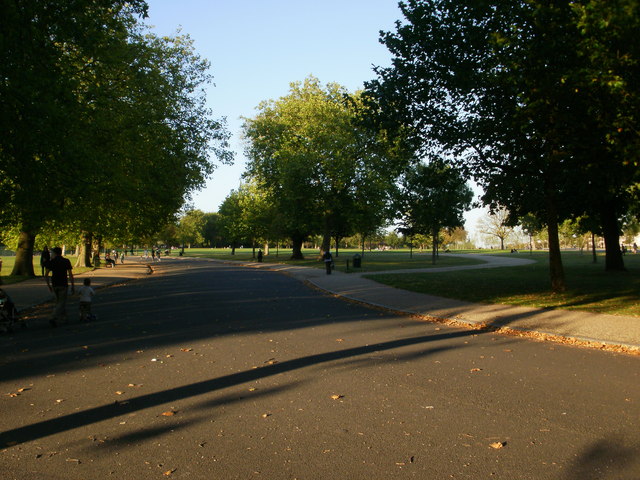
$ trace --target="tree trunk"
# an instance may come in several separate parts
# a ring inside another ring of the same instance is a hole
[[[432,264],[434,265],[436,264],[436,260],[438,244],[438,235],[439,229],[435,228],[433,228],[432,233]]]
[[[340,237],[336,235],[335,240],[335,256],[338,257],[339,255],[339,243]]]
[[[18,246],[16,253],[15,263],[11,275],[36,277],[33,266],[33,257],[35,238],[35,234],[31,233],[28,228],[23,228],[19,235]]]
[[[626,271],[622,254],[620,247],[620,229],[615,207],[610,201],[603,203],[601,213],[601,221],[605,246],[605,271]]]
[[[92,234],[88,232],[83,232],[83,242],[80,246],[76,262],[75,267],[92,267],[92,238]]]
[[[559,238],[557,214],[553,200],[549,199],[547,200],[548,207],[548,220],[549,260],[551,287],[553,292],[557,293],[564,292],[566,288],[565,278],[561,255]]]
[[[320,255],[322,256],[325,252],[330,251],[331,247],[331,235],[329,231],[325,230],[324,234],[323,232],[323,236],[322,243],[320,249]]]
[[[302,253],[302,246],[304,242],[304,235],[296,234],[291,237],[292,241],[292,254],[290,258],[292,260],[303,260],[304,256]]]
[[[595,235],[592,231],[591,235],[592,247],[592,251],[593,263],[597,263],[597,259],[595,241]]]

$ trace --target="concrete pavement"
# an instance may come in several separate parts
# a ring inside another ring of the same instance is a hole
[[[406,291],[383,285],[358,273],[335,272],[327,276],[323,269],[266,263],[232,262],[249,267],[267,269],[284,273],[326,292],[348,299],[388,310],[458,325],[465,325],[477,328],[488,328],[555,340],[567,341],[600,348],[609,348],[640,352],[640,317],[605,315],[577,311],[540,309],[503,305],[484,305]],[[98,288],[146,276],[146,265],[152,262],[135,257],[128,257],[123,265],[119,265],[115,268],[101,268],[76,276],[76,286],[80,285],[85,277],[92,277],[92,287]],[[41,278],[31,280],[3,287],[21,310],[50,301],[52,297]],[[497,268],[519,264],[528,263],[526,259],[477,255],[485,264],[454,267],[409,270],[413,272],[426,272],[433,274],[442,271],[466,269]],[[178,268],[186,262],[205,260],[171,257],[152,264],[158,275],[169,269]],[[367,276],[374,276],[376,272],[367,272]],[[383,273],[403,273],[402,270]]]

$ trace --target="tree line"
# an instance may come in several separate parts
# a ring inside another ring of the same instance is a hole
[[[495,210],[505,206],[513,225],[527,221],[531,228],[545,228],[548,233],[551,286],[556,292],[566,289],[557,226],[566,220],[579,221],[584,229],[603,236],[606,250],[605,269],[624,270],[619,238],[624,220],[638,215],[640,61],[637,32],[640,25],[640,3],[635,0],[564,0],[555,2],[514,0],[473,1],[469,0],[410,0],[399,3],[405,20],[396,22],[396,30],[380,37],[393,55],[391,67],[376,69],[378,78],[368,83],[366,91],[388,117],[408,126],[415,145],[427,152],[438,152],[448,156],[483,188],[482,202]]]
[[[36,239],[63,238],[73,232],[82,238],[84,262],[90,265],[92,244],[104,241],[127,244],[150,235],[173,218],[193,190],[201,187],[214,168],[214,161],[230,162],[225,122],[214,118],[205,104],[204,86],[211,81],[208,62],[198,56],[189,36],[157,37],[142,24],[148,7],[142,0],[80,0],[68,3],[51,0],[7,0],[0,5],[0,79],[0,226],[4,239],[17,239],[16,260],[13,275],[33,275],[32,259]]]
[[[622,226],[638,217],[639,69],[638,35],[640,2],[636,0],[566,0],[555,2],[515,0],[409,0],[399,3],[404,18],[379,38],[392,54],[392,66],[375,68],[376,79],[366,82],[364,91],[350,92],[336,83],[323,84],[315,77],[292,83],[286,96],[262,102],[253,118],[245,118],[242,130],[248,162],[243,185],[228,196],[210,221],[223,226],[230,245],[246,239],[290,240],[293,258],[301,258],[304,241],[320,234],[323,251],[356,234],[363,241],[393,223],[407,238],[430,237],[435,260],[442,233],[462,226],[462,215],[473,203],[467,181],[471,178],[483,188],[481,202],[495,212],[506,209],[508,226],[520,225],[529,234],[545,230],[548,242],[551,286],[556,292],[566,289],[558,231],[566,221],[604,238],[606,270],[625,269],[619,243]],[[184,213],[180,222],[172,227],[172,217],[212,170],[210,153],[227,162],[226,129],[206,110],[201,86],[209,80],[206,62],[198,57],[187,37],[158,38],[144,31],[137,20],[147,12],[143,1],[84,1],[61,5],[56,2],[4,2],[8,35],[2,36],[2,130],[8,133],[0,139],[0,193],[3,199],[0,221],[20,232],[19,253],[30,254],[36,232],[74,229],[89,238],[140,239],[166,224],[186,240],[194,213]]]

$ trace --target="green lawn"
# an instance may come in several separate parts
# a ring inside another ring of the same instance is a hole
[[[598,256],[598,263],[593,264],[591,254],[570,251],[563,254],[568,291],[562,294],[551,294],[548,267],[548,256],[547,252],[519,253],[518,257],[535,259],[536,263],[525,266],[451,272],[427,273],[376,274],[372,279],[398,288],[475,302],[519,305],[546,308],[570,309],[612,314],[640,316],[640,255],[629,254],[624,257],[628,272],[604,272],[604,256]],[[433,267],[430,252],[414,251],[411,257],[408,251],[364,252],[361,269],[353,269],[353,258],[360,250],[348,249],[339,251],[339,256],[334,257],[336,270],[346,272],[348,259],[350,273]],[[199,257],[238,261],[255,261],[251,249],[236,249],[236,255],[231,255],[230,249],[194,249],[185,249],[185,256]],[[264,263],[280,263],[320,268],[324,268],[316,250],[304,250],[305,261],[289,261],[290,250],[272,250],[269,255],[264,257]],[[479,263],[475,258],[441,256],[435,266],[452,266]],[[13,267],[14,257],[0,257],[3,261],[2,280],[5,284],[20,281],[25,277],[6,277]],[[511,255],[507,252],[485,251],[474,251],[485,254]],[[39,258],[34,258],[35,274],[40,275]],[[74,273],[80,273],[86,269],[74,269]],[[73,264],[76,258],[69,257]],[[456,253],[475,253],[471,252],[451,252]]]
[[[21,276],[13,276],[9,275],[14,267],[15,260],[15,256],[0,256],[2,263],[2,268],[0,272],[0,277],[3,284],[10,284],[15,283],[29,279],[31,277]],[[34,255],[33,264],[35,273],[37,277],[41,277],[40,257],[35,257]],[[83,267],[81,268],[73,268],[73,272],[75,275],[92,269]],[[74,265],[76,261],[76,256],[64,256],[70,260],[72,265]]]
[[[438,258],[436,265],[432,264],[431,252],[422,252],[416,251],[410,256],[408,250],[379,252],[365,252],[361,259],[361,268],[353,268],[353,255],[361,254],[361,250],[351,249],[339,250],[338,256],[334,256],[335,269],[347,273],[347,259],[349,263],[348,273],[359,272],[367,272],[402,269],[425,268],[464,265],[483,263],[473,258],[459,258],[444,256]],[[317,268],[324,268],[324,263],[318,259],[318,250],[312,249],[302,250],[306,260],[289,260],[291,250],[282,250],[278,252],[272,248],[270,255],[264,256],[263,263],[278,263]],[[252,249],[236,249],[235,255],[231,255],[230,249],[193,249],[185,249],[185,256],[189,256],[237,261],[257,261],[252,255]]]
[[[563,261],[568,289],[566,293],[558,294],[550,293],[550,285],[547,252],[534,252],[532,256],[527,253],[517,254],[522,258],[531,258],[536,260],[535,264],[525,266],[431,274],[426,273],[377,275],[370,277],[375,280],[398,288],[475,302],[577,310],[611,314],[640,316],[640,255],[629,254],[624,257],[628,272],[604,272],[604,256],[598,256],[598,263],[593,264],[591,255],[577,252],[563,252]]]

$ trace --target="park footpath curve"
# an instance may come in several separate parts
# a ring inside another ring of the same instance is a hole
[[[152,264],[156,275],[168,270],[179,269],[183,263],[194,261],[209,261],[270,270],[283,273],[329,294],[390,311],[453,325],[499,331],[542,339],[635,353],[640,353],[640,318],[629,316],[606,315],[578,311],[542,309],[505,305],[494,305],[478,304],[407,291],[380,284],[365,276],[374,277],[376,272],[356,273],[345,273],[334,271],[332,275],[326,275],[324,269],[277,264],[204,259],[170,257]],[[124,264],[118,264],[116,268],[100,268],[74,276],[76,287],[80,286],[84,278],[90,277],[94,288],[100,288],[147,276],[147,266],[151,262],[135,257],[127,257]],[[12,298],[21,311],[53,300],[47,288],[42,277],[2,287]],[[483,264],[436,268],[387,271],[381,273],[423,272],[428,273],[467,269],[495,268],[526,264],[531,260],[512,257],[502,257],[475,255]]]

